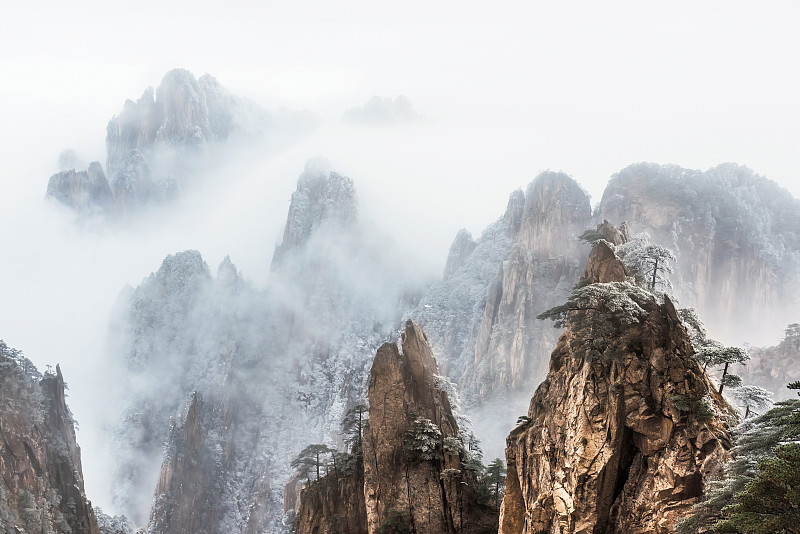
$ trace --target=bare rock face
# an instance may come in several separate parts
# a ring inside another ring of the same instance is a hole
[[[340,533],[357,534],[364,534],[368,533],[367,526],[366,507],[364,497],[364,476],[363,461],[358,461],[352,471],[345,473],[330,473],[316,482],[307,485],[302,491],[295,518],[296,534],[336,534]]]
[[[0,525],[12,533],[35,532],[52,532],[58,534],[99,534],[97,522],[91,504],[85,495],[79,448],[76,442],[73,420],[65,401],[63,376],[58,365],[55,373],[40,375],[29,361],[0,341],[0,467]]]
[[[491,523],[491,515],[477,505],[474,492],[476,485],[474,476],[461,462],[461,454],[445,445],[459,439],[459,429],[452,414],[447,394],[436,388],[435,379],[438,368],[423,332],[409,320],[401,339],[402,351],[394,344],[385,344],[378,351],[372,367],[368,397],[370,421],[364,435],[364,488],[368,533],[376,533],[392,525],[399,532],[402,525],[407,525],[411,532],[426,533],[479,532]]]
[[[591,275],[598,291],[612,290],[611,299],[628,298],[639,307],[633,318],[614,310],[613,302],[600,296],[591,308],[570,312],[568,327],[551,356],[550,371],[530,402],[527,421],[516,428],[508,437],[506,450],[508,473],[500,523],[500,534],[571,533],[668,534],[674,524],[702,495],[704,477],[724,461],[730,446],[728,428],[718,414],[732,412],[724,400],[718,395],[692,356],[693,348],[671,301],[666,297],[661,305],[650,294],[618,282],[618,274],[625,271],[621,264],[615,269],[606,244],[596,246],[586,271]]]
[[[78,210],[93,210],[106,211],[110,209],[112,204],[112,193],[101,166],[98,162],[92,162],[87,170],[77,171],[73,169],[62,171],[51,176],[47,187],[46,198],[51,198],[65,205]]]

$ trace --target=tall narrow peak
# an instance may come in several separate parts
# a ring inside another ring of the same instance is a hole
[[[551,357],[549,373],[531,400],[526,421],[513,430],[507,440],[507,490],[501,511],[500,534],[538,532],[632,534],[667,534],[680,516],[686,513],[702,494],[704,478],[723,462],[731,443],[725,416],[733,411],[712,386],[693,356],[694,349],[669,297],[660,302],[651,294],[619,280],[625,266],[609,255],[611,248],[602,242],[594,249],[585,272],[594,277],[579,290],[586,298],[576,299],[567,316],[567,327]]]
[[[444,534],[490,532],[497,528],[497,512],[477,502],[476,492],[477,484],[474,462],[470,463],[471,453],[466,451],[447,394],[441,386],[434,357],[425,335],[414,322],[408,320],[399,343],[386,343],[378,349],[370,372],[368,422],[364,428],[363,453],[357,452],[356,470],[343,475],[335,471],[317,481],[307,483],[301,494],[296,525],[298,534],[349,532],[353,534],[376,534],[386,532],[416,532],[422,534]]]
[[[311,160],[298,180],[296,191],[292,195],[282,242],[277,246],[273,256],[273,267],[279,264],[283,257],[307,243],[312,234],[324,226],[334,229],[351,227],[358,221],[358,203],[355,188],[351,179],[328,170],[326,164],[318,160]]]
[[[393,343],[384,344],[377,352],[371,371],[368,395],[370,420],[364,436],[364,486],[368,531],[375,534],[391,522],[407,524],[414,532],[432,533],[478,532],[492,523],[491,512],[477,504],[475,496],[475,475],[462,463],[467,452],[452,446],[462,442],[447,394],[437,386],[437,365],[426,337],[415,323],[408,321],[401,337],[401,348]]]

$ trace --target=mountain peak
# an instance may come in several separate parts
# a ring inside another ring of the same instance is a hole
[[[351,179],[347,177],[328,170],[321,160],[311,160],[298,180],[296,191],[293,193],[282,242],[276,249],[273,258],[273,266],[282,256],[304,244],[316,230],[324,226],[349,227],[358,221],[358,204],[355,187]]]

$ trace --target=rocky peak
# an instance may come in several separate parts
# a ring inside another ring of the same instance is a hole
[[[670,248],[678,259],[678,268],[672,277],[677,297],[686,305],[696,306],[703,314],[706,324],[715,337],[740,340],[741,332],[755,324],[781,324],[792,320],[800,310],[800,240],[794,229],[800,227],[800,202],[776,184],[745,167],[733,164],[723,164],[703,172],[674,166],[640,163],[628,167],[611,177],[598,208],[599,215],[610,220],[627,220],[632,233],[647,232],[654,243]]]
[[[540,174],[527,188],[520,230],[520,239],[528,249],[544,254],[559,254],[566,250],[577,249],[576,236],[581,234],[589,224],[592,216],[589,196],[576,181],[566,174],[547,171]]]
[[[29,360],[0,340],[0,391],[4,400],[0,405],[0,480],[0,526],[5,527],[4,532],[48,532],[56,534],[99,534],[97,521],[91,505],[85,494],[79,447],[76,442],[74,423],[65,398],[65,384],[59,365],[55,373],[47,372],[42,376]]]
[[[549,373],[532,398],[525,422],[507,437],[507,490],[501,513],[500,534],[520,534],[524,532],[666,534],[674,524],[702,495],[704,478],[725,460],[730,443],[726,415],[733,413],[697,364],[691,342],[668,296],[660,304],[653,295],[619,280],[624,269],[606,243],[596,245],[585,271],[593,283],[575,290],[567,316],[567,327],[551,357]]]
[[[465,264],[469,256],[475,250],[476,243],[470,232],[465,229],[460,229],[450,247],[443,275],[445,279],[452,275],[456,271]]]
[[[386,343],[378,349],[372,366],[368,393],[369,421],[364,430],[363,449],[355,472],[342,477],[334,473],[308,485],[302,490],[297,517],[297,534],[329,534],[346,531],[352,533],[416,532],[429,534],[490,532],[496,528],[496,512],[476,502],[477,477],[466,462],[471,454],[465,450],[447,395],[439,386],[436,362],[424,334],[414,322],[408,321],[399,343]]]
[[[98,162],[92,162],[86,170],[78,171],[72,169],[59,172],[50,177],[45,197],[52,198],[70,207],[78,210],[97,209],[104,211],[110,209],[112,202],[112,193],[102,168]]]
[[[437,366],[426,337],[415,323],[408,321],[401,337],[401,347],[389,342],[378,349],[371,371],[368,396],[370,421],[364,437],[364,489],[369,533],[376,533],[390,521],[408,525],[414,532],[429,533],[477,532],[491,522],[491,513],[477,505],[475,498],[476,476],[461,463],[467,453],[453,449],[449,443],[461,443],[458,426],[453,415],[447,394],[437,387]]]
[[[616,255],[612,247],[626,243],[629,238],[625,224],[618,228],[607,221],[605,221],[597,226],[596,233],[601,238],[592,249],[581,284],[609,283],[614,282],[625,282],[629,273],[623,262]]]
[[[292,197],[282,242],[276,249],[273,258],[273,265],[277,264],[282,256],[306,243],[314,231],[323,226],[346,227],[353,225],[358,220],[358,204],[355,188],[351,179],[326,169],[325,164],[317,160],[311,160],[298,180],[296,191]]]
[[[162,143],[186,146],[199,146],[211,140],[213,134],[210,126],[205,95],[193,74],[184,69],[173,69],[164,76],[156,92],[156,104],[162,119],[155,136],[155,141],[157,145]]]

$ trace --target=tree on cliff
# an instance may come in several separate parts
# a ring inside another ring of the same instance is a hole
[[[649,234],[645,232],[634,235],[628,242],[616,247],[615,252],[635,275],[637,282],[654,292],[660,286],[666,289],[673,288],[668,276],[673,270],[672,264],[678,260],[672,251],[665,247],[651,243]]]
[[[610,283],[597,283],[574,289],[566,303],[549,309],[537,316],[538,319],[552,319],[556,328],[566,327],[568,320],[573,319],[579,323],[589,321],[593,326],[597,327],[606,322],[611,322],[617,325],[628,325],[637,323],[647,314],[641,304],[652,299],[652,295],[643,290],[626,282],[612,282]]]
[[[698,361],[704,365],[704,371],[707,366],[723,366],[723,371],[720,379],[719,392],[721,394],[726,386],[733,388],[741,386],[742,381],[741,377],[729,372],[730,365],[736,363],[743,363],[751,358],[744,349],[737,347],[726,347],[716,343],[706,347],[699,352],[697,356]]]
[[[310,473],[315,470],[317,482],[320,478],[320,468],[326,464],[326,458],[336,451],[323,444],[311,444],[304,448],[290,464],[293,469],[295,469],[298,476],[310,479]]]
[[[733,395],[738,400],[744,405],[745,409],[744,419],[747,419],[751,413],[758,415],[754,410],[762,410],[771,406],[772,402],[772,393],[760,387],[752,385],[745,385],[735,389]]]
[[[495,508],[499,508],[499,505],[502,499],[505,486],[506,468],[502,459],[496,457],[487,467],[480,484],[484,485],[488,492],[488,496]]]
[[[714,532],[722,534],[755,534],[800,533],[800,443],[781,444],[776,449],[774,458],[759,459],[757,476],[747,484],[745,491],[735,495],[736,502],[722,509],[725,519],[715,525]]]
[[[342,421],[341,426],[345,442],[354,454],[360,453],[362,444],[363,431],[368,419],[368,405],[360,403],[351,408],[346,412]]]

